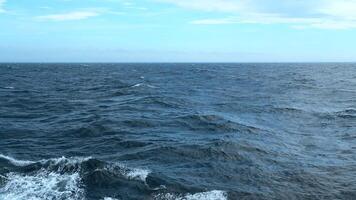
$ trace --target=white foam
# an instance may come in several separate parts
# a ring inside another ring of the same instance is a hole
[[[2,178],[8,180],[8,178],[7,177],[0,174],[0,178]]]
[[[85,191],[81,186],[81,179],[80,175],[81,169],[81,163],[92,159],[92,157],[74,157],[68,158],[64,157],[40,160],[38,161],[32,161],[18,160],[14,158],[0,154],[0,158],[4,159],[17,166],[25,166],[36,163],[44,166],[39,171],[28,174],[16,173],[12,172],[0,177],[2,178],[4,183],[0,189],[0,200],[22,200],[26,199],[31,200],[40,200],[44,199],[59,200],[65,199],[68,200],[85,200]],[[119,163],[112,163],[106,165],[104,169],[118,175],[123,176],[129,180],[136,180],[145,182],[150,172],[149,170],[136,168],[130,168]],[[116,198],[107,197],[103,200],[117,200]],[[69,168],[72,170],[67,170]]]
[[[68,165],[75,165],[89,160],[93,158],[91,157],[74,157],[68,158],[64,157],[48,159],[45,159],[37,161],[19,160],[6,155],[0,154],[0,158],[8,160],[11,163],[16,166],[27,166],[35,163],[39,163],[44,164],[49,163],[53,165],[61,165],[59,164]]]
[[[136,87],[139,87],[143,85],[142,83],[137,83],[139,84],[136,84],[130,87],[134,87],[132,88]]]
[[[136,84],[130,87],[134,88],[137,87],[145,86],[149,88],[157,88],[157,87],[152,85],[141,83],[137,83],[139,84]]]
[[[14,87],[8,86],[6,87],[3,88],[5,89],[14,89]]]
[[[34,161],[28,161],[18,160],[11,157],[0,154],[0,158],[5,159],[17,166],[26,166],[35,163],[40,163],[48,166],[36,172],[27,175],[19,173],[8,173],[5,177],[1,177],[5,179],[4,186],[0,188],[0,200],[22,200],[26,199],[33,200],[44,200],[42,199],[60,200],[64,199],[69,200],[84,200],[84,190],[81,186],[80,167],[80,163],[84,162],[92,158],[90,157],[76,157],[68,158],[64,157]],[[63,168],[71,166],[76,167],[73,171],[65,173],[61,172]],[[56,171],[53,171],[51,167],[55,167]]]
[[[110,197],[104,197],[104,199],[102,200],[120,200],[115,198]]]
[[[49,172],[43,169],[38,172],[34,174],[30,175],[26,175],[15,173],[11,173],[7,174],[7,180],[4,187],[0,188],[0,200],[22,200],[26,199],[33,200],[44,200],[42,199],[60,200],[64,199],[69,200],[84,200],[84,189],[81,188],[81,179],[79,173],[65,174],[61,174],[53,172]]]
[[[145,182],[147,177],[151,172],[148,170],[140,169],[134,168],[136,169],[129,169],[127,173],[124,173],[125,176],[129,179],[133,179],[137,180],[137,179]]]
[[[203,200],[201,199],[210,200],[226,200],[227,198],[227,193],[223,191],[214,190],[214,191],[199,193],[191,195],[192,194],[187,195],[185,198],[188,200]]]
[[[43,164],[48,163],[50,163],[54,165],[58,165],[62,164],[67,165],[76,165],[89,160],[93,158],[91,157],[73,157],[67,158],[63,156],[63,157],[58,158],[54,158],[45,160],[40,160],[39,162]]]
[[[146,182],[146,180],[148,176],[151,172],[150,170],[137,168],[130,168],[120,163],[112,163],[114,164],[105,167],[105,169],[114,173],[117,173],[125,177],[130,180],[138,180],[144,182]]]
[[[147,84],[147,87],[152,88],[158,88],[158,87],[151,85]]]
[[[153,199],[158,200],[227,200],[227,193],[223,191],[217,190],[213,190],[213,191],[198,193],[194,194],[178,195],[168,193],[164,194],[160,194],[154,197],[156,198]]]
[[[0,158],[8,160],[9,162],[16,166],[26,166],[34,163],[36,163],[32,161],[20,160],[7,156],[6,156],[2,154],[0,154]]]

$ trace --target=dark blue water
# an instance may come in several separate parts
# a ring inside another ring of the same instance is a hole
[[[174,200],[297,199],[356,199],[356,64],[0,64],[0,200],[7,200],[106,200],[113,199],[128,200],[133,199]]]

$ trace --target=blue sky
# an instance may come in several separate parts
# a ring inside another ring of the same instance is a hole
[[[0,0],[0,62],[279,62],[356,61],[356,0]]]

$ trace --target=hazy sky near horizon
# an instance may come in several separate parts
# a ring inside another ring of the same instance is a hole
[[[49,0],[0,0],[0,62],[293,62],[326,61],[356,61],[356,0]]]

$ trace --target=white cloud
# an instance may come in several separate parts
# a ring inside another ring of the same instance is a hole
[[[6,2],[6,0],[0,0],[0,13],[2,12],[6,12],[5,11],[3,7]]]
[[[40,20],[59,21],[64,21],[77,20],[81,20],[100,15],[100,12],[96,11],[75,11],[71,12],[58,14],[45,15],[36,17],[36,19]]]
[[[356,0],[279,0],[154,0],[161,2],[173,4],[180,7],[195,10],[207,12],[218,12],[228,14],[228,17],[222,18],[204,18],[191,21],[192,24],[208,25],[227,24],[286,24],[296,28],[310,28],[333,29],[347,29],[356,28]]]
[[[211,11],[230,12],[237,12],[242,10],[244,6],[244,5],[243,1],[225,0],[156,0],[156,1],[165,3],[169,3],[174,4],[181,7],[192,9],[207,11]]]
[[[348,20],[356,20],[356,0],[328,0],[318,11],[323,14],[337,18]]]
[[[296,18],[270,15],[266,14],[264,15],[251,15],[248,17],[230,17],[215,19],[207,19],[195,20],[190,22],[191,24],[202,25],[213,25],[236,24],[285,24],[289,25],[293,28],[300,29],[310,28],[327,29],[347,29],[356,28],[356,23],[352,21],[340,21],[331,19],[315,18]]]

